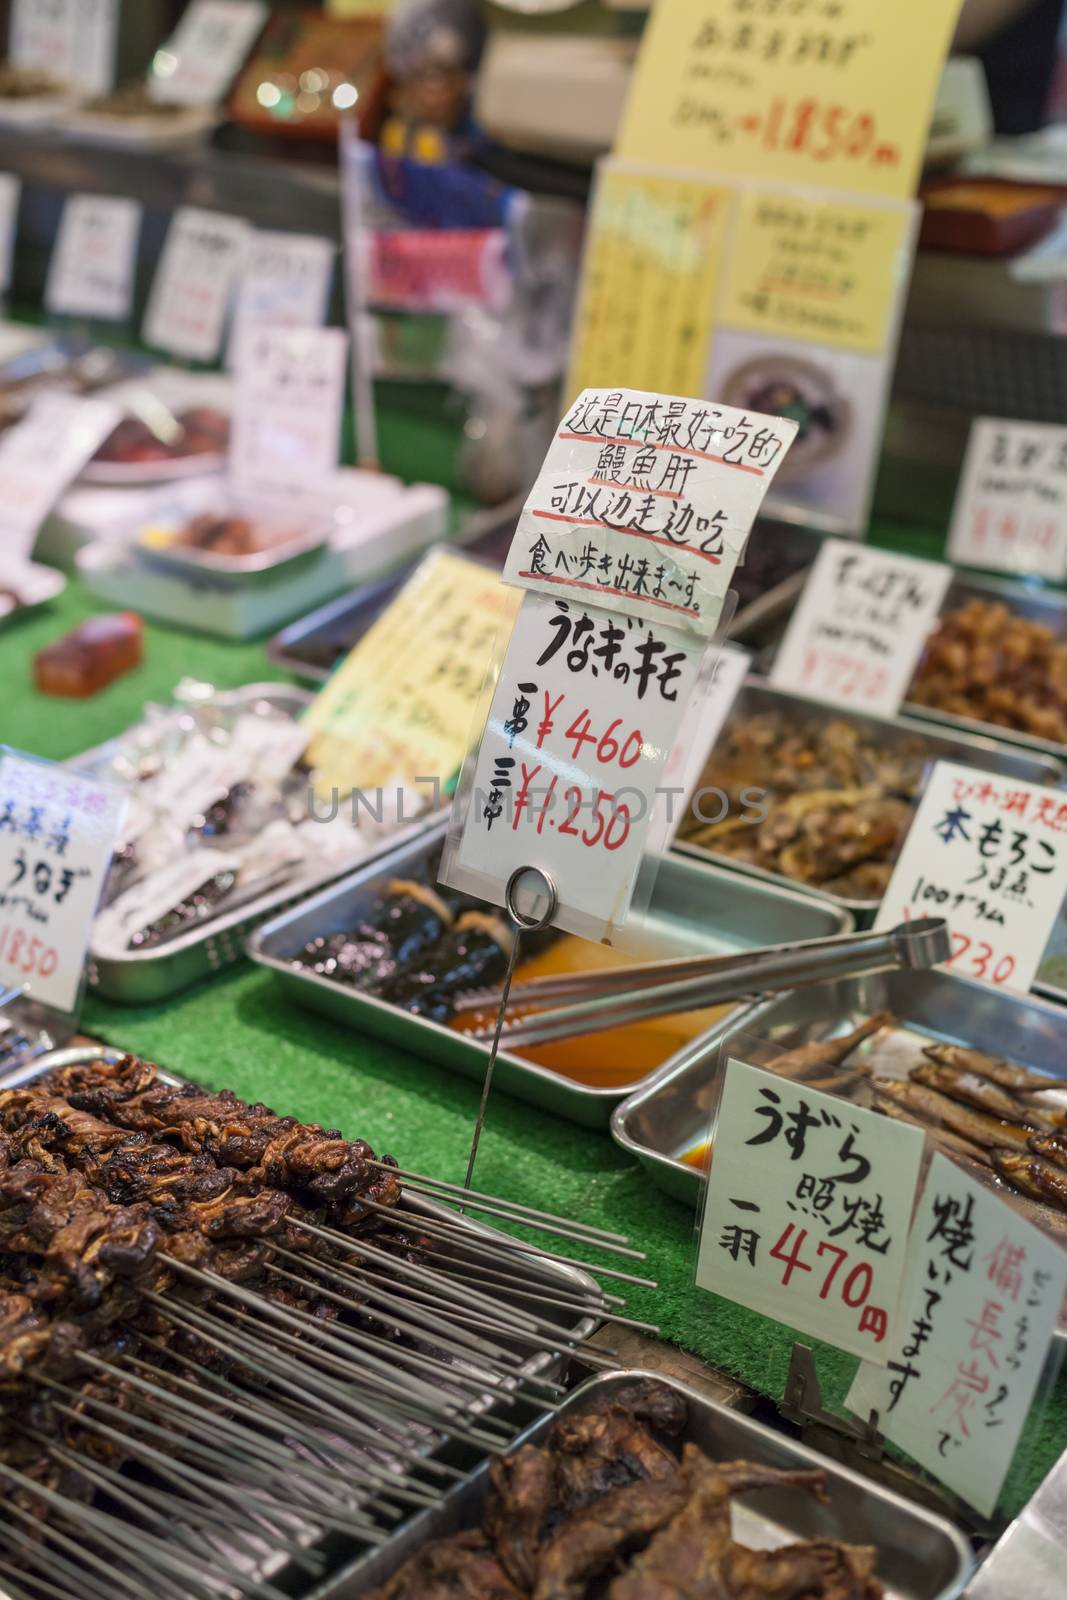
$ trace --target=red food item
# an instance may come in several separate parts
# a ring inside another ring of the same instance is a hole
[[[42,693],[66,697],[85,698],[94,695],[118,677],[138,666],[143,659],[143,623],[138,615],[128,612],[97,615],[43,648],[34,658],[34,679],[36,688]]]

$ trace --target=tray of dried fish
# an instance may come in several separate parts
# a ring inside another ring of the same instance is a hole
[[[77,771],[129,787],[130,802],[90,946],[89,982],[108,998],[137,1005],[162,999],[241,957],[248,932],[266,916],[337,877],[396,841],[418,836],[427,825],[417,812],[424,798],[404,791],[383,795],[377,809],[337,807],[337,815],[323,821],[308,805],[308,776],[301,762],[304,740],[299,720],[312,696],[296,686],[266,683],[220,692],[195,684],[179,686],[186,703],[147,708],[142,723],[69,763]]]
[[[1067,1018],[1060,1007],[936,969],[845,979],[758,1002],[741,1016],[725,1019],[702,1041],[618,1107],[611,1122],[614,1139],[641,1162],[657,1185],[684,1202],[695,1203],[703,1180],[721,1051],[789,1074],[812,1085],[921,1124],[941,1146],[967,1163],[969,1171],[995,1185],[1037,1223],[1058,1234],[1067,1234],[1067,1119]]]
[[[489,1047],[468,1034],[485,1023],[481,1012],[455,1013],[459,995],[501,982],[512,937],[499,911],[436,884],[443,823],[263,925],[249,943],[251,957],[273,971],[295,999],[481,1082]],[[627,954],[553,931],[527,937],[515,981],[622,965],[630,961],[686,954],[732,953],[776,943],[834,935],[851,927],[848,913],[797,893],[745,880],[716,868],[669,857],[663,860],[649,909],[629,928]],[[732,1005],[647,1021],[609,1032],[499,1054],[495,1085],[533,1103],[587,1125],[605,1126],[615,1103],[714,1023]]]
[[[44,1592],[61,1600],[126,1600],[148,1592],[167,1600],[315,1592],[341,1596],[351,1565],[395,1535],[554,1400],[561,1363],[613,1310],[589,1272],[459,1214],[448,1186],[401,1171],[364,1142],[174,1078],[143,1061],[99,1048],[66,1050],[14,1076],[0,1092],[0,1587],[18,1600]],[[546,1217],[474,1192],[468,1207],[536,1231]],[[618,1252],[618,1236],[552,1217],[585,1254]]]
[[[533,1424],[511,1453],[490,1462],[386,1546],[360,1563],[347,1594],[371,1600],[434,1600],[463,1595],[505,1600],[593,1595],[609,1600],[682,1600],[686,1596],[743,1596],[748,1600],[950,1600],[961,1594],[974,1564],[967,1541],[955,1526],[751,1418],[706,1399],[682,1384],[642,1372],[614,1372],[595,1377],[573,1392],[555,1416]]]
[[[699,783],[718,787],[729,799],[729,811],[721,821],[704,821],[690,806],[680,828],[675,847],[768,881],[801,888],[846,908],[862,923],[872,919],[891,875],[893,863],[931,763],[942,758],[1022,781],[1056,785],[1064,778],[1065,766],[1047,754],[1012,749],[992,738],[931,727],[916,719],[879,717],[825,706],[750,677],[741,688]],[[707,817],[714,803],[702,802]]]

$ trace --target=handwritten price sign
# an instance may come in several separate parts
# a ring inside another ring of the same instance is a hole
[[[929,778],[876,918],[876,928],[890,928],[911,917],[943,916],[949,924],[954,953],[947,965],[962,975],[1024,992],[1030,987],[1067,891],[1067,801],[1061,791],[989,776],[949,762],[938,762]]]
[[[704,642],[627,617],[536,594],[525,595],[498,679],[475,771],[461,840],[442,875],[452,885],[495,900],[517,864],[537,865],[549,874],[559,890],[560,906],[556,925],[585,937],[601,939],[625,919],[656,800],[656,790],[698,675]]]
[[[713,1137],[713,1154],[699,1241],[696,1276],[698,1286],[880,1364],[893,1346],[911,1210],[923,1151],[923,1132],[736,1060],[729,1060]]]
[[[845,540],[824,541],[774,662],[769,679],[777,687],[837,705],[888,715],[896,713],[943,599],[951,574],[947,566],[882,552]]]
[[[948,553],[952,562],[1060,581],[1067,575],[1067,427],[980,418],[973,421],[952,517]]]
[[[142,330],[147,344],[189,360],[214,361],[218,355],[230,303],[243,262],[249,228],[241,219],[191,207],[180,207],[173,213],[164,248],[155,274]]]

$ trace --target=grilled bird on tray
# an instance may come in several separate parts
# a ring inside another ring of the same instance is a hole
[[[782,1471],[745,1461],[713,1462],[691,1443],[679,1444],[687,1423],[686,1401],[670,1387],[641,1379],[578,1414],[562,1417],[549,1432],[545,1446],[529,1445],[493,1461],[482,1527],[427,1545],[369,1600],[675,1600],[877,1600],[884,1592],[874,1573],[876,1551],[822,1537],[770,1550],[752,1550],[732,1539],[731,1496],[753,1490],[790,1488],[822,1498],[825,1484],[819,1471]]]

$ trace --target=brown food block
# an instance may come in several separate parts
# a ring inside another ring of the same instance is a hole
[[[94,695],[120,676],[138,666],[143,658],[143,623],[139,616],[129,612],[96,615],[41,650],[34,657],[34,683],[40,692],[57,696],[83,698]]]

